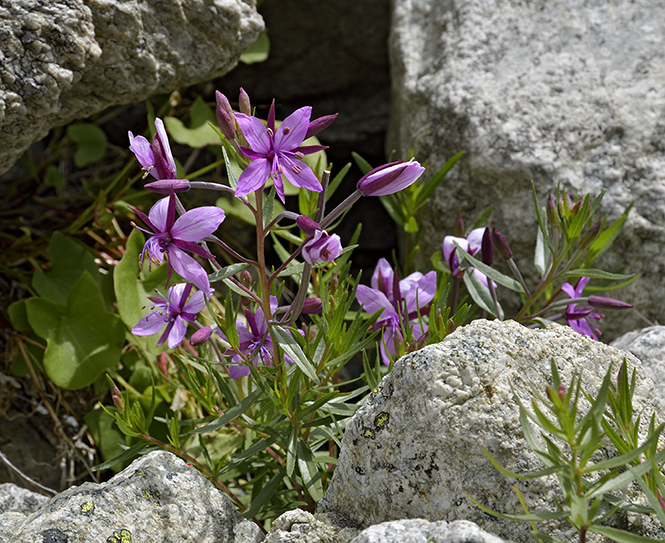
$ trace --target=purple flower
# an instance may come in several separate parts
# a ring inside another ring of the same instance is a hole
[[[577,304],[571,304],[566,307],[565,315],[568,323],[571,328],[581,334],[586,335],[596,340],[601,334],[600,330],[594,325],[593,320],[600,321],[603,316],[594,312],[592,307],[588,305],[579,307]],[[561,288],[571,299],[581,298],[584,289],[589,281],[589,277],[582,277],[575,287],[569,283],[563,284]]]
[[[161,199],[152,207],[147,216],[139,210],[131,208],[145,223],[150,230],[140,229],[148,234],[152,234],[145,244],[141,256],[141,261],[146,252],[150,253],[151,260],[159,264],[163,262],[164,253],[168,255],[169,275],[169,281],[173,269],[184,279],[191,282],[201,290],[207,293],[211,290],[207,274],[202,266],[193,258],[184,252],[187,251],[208,259],[215,258],[212,254],[196,243],[213,233],[225,218],[224,210],[213,206],[207,206],[196,208],[185,213],[175,220],[175,196],[172,192],[169,197]]]
[[[404,279],[398,281],[398,288],[399,292],[395,293],[395,274],[386,259],[382,258],[377,264],[371,280],[371,288],[364,285],[359,285],[356,292],[356,299],[363,307],[365,311],[372,314],[383,309],[375,326],[384,328],[383,339],[380,346],[381,357],[384,363],[389,366],[391,356],[395,356],[395,337],[399,340],[402,336],[401,324],[413,321],[413,339],[417,340],[426,332],[426,328],[422,328],[417,318],[419,309],[424,307],[432,301],[436,292],[436,272],[432,271],[424,275],[418,272],[413,273]]]
[[[390,163],[379,167],[372,170],[363,176],[357,184],[357,188],[363,196],[380,196],[392,194],[400,191],[406,188],[415,182],[422,174],[426,169],[413,159],[407,162],[402,161]]]
[[[459,279],[463,277],[465,270],[460,268],[455,243],[469,255],[474,256],[482,250],[483,242],[483,238],[487,229],[486,227],[481,227],[473,230],[464,238],[452,236],[445,236],[443,242],[443,256],[451,271],[452,276]],[[476,269],[472,268],[473,273],[477,276],[484,285],[488,286],[487,276]]]
[[[241,150],[251,161],[247,168],[240,175],[235,193],[237,197],[245,196],[263,187],[270,177],[273,181],[280,201],[285,202],[282,175],[294,186],[318,192],[322,191],[322,186],[311,168],[300,160],[304,155],[313,153],[326,148],[320,145],[308,146],[301,146],[310,127],[311,107],[303,107],[290,114],[275,131],[275,113],[273,100],[270,110],[266,127],[258,118],[239,113],[235,114],[235,118],[240,127],[250,147],[239,146]]]
[[[166,297],[159,292],[159,297],[149,295],[148,299],[154,303],[153,310],[146,316],[132,329],[132,333],[139,336],[146,336],[155,334],[166,325],[166,329],[157,343],[160,347],[168,338],[168,347],[172,349],[179,345],[185,336],[187,325],[185,321],[194,322],[197,314],[205,307],[204,293],[200,291],[195,292],[187,304],[187,299],[192,289],[192,284],[179,283],[172,286],[168,289]]]
[[[342,251],[341,240],[337,234],[329,235],[326,231],[321,229],[320,225],[312,219],[305,215],[299,215],[296,221],[297,225],[309,236],[313,236],[313,238],[304,244],[302,250],[302,254],[305,261],[314,266],[319,261],[333,262],[335,258],[341,255]]]
[[[329,235],[325,230],[317,230],[313,239],[303,245],[302,254],[304,260],[313,266],[319,261],[332,262],[342,254],[342,247],[340,238],[337,234]]]
[[[146,171],[146,175],[149,173],[158,180],[167,179],[175,179],[176,175],[176,165],[170,147],[162,119],[156,118],[155,123],[156,132],[151,143],[143,136],[134,136],[131,131],[128,132],[130,143],[129,148],[135,155],[139,162]]]
[[[245,317],[247,324],[240,322],[236,324],[239,341],[239,349],[243,355],[229,349],[225,354],[232,355],[231,361],[233,365],[229,367],[229,376],[234,379],[249,375],[251,371],[245,362],[250,360],[256,368],[261,361],[264,365],[272,366],[273,358],[273,345],[267,322],[263,310],[259,307],[255,313],[245,308]],[[270,296],[270,307],[272,315],[277,310],[278,302],[276,296]],[[293,362],[289,357],[285,356],[287,362]],[[220,332],[220,336],[227,341],[226,337]]]

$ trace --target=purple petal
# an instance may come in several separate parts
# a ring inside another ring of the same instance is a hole
[[[185,336],[187,328],[186,322],[179,316],[177,316],[174,324],[168,336],[168,347],[172,349],[178,346],[182,341]]]
[[[205,308],[205,296],[203,292],[197,290],[190,298],[188,303],[182,307],[182,311],[192,313],[198,313]]]
[[[252,160],[265,159],[267,154],[256,151],[255,151],[248,147],[242,146],[238,146],[241,151],[243,155]]]
[[[578,282],[575,288],[575,291],[576,297],[582,297],[584,289],[590,280],[590,278],[588,277],[581,277]]]
[[[312,154],[326,149],[328,148],[328,146],[320,145],[311,145],[307,146],[300,146],[293,151],[301,153],[304,155]]]
[[[249,367],[243,364],[244,365],[230,365],[228,368],[230,378],[237,379],[246,376],[250,375],[251,371]]]
[[[198,255],[205,259],[213,259],[214,255],[204,248],[203,246],[193,242],[188,242],[173,238],[172,240],[172,244],[184,251]]]
[[[384,309],[380,317],[382,320],[388,317],[397,314],[395,310],[385,294],[377,290],[372,289],[364,285],[358,285],[356,293],[356,300],[363,306],[363,310],[368,313],[373,314],[382,309]]]
[[[486,227],[481,227],[473,230],[467,235],[468,247],[467,251],[472,255],[474,255],[481,250],[482,244],[482,240],[485,233]]]
[[[253,150],[266,156],[271,149],[271,141],[267,132],[266,127],[260,119],[246,115],[242,113],[236,113],[235,118],[242,131],[245,138],[250,146]]]
[[[170,196],[159,200],[153,205],[149,212],[148,219],[149,217],[150,222],[154,227],[155,233],[159,233],[167,231],[169,204]]]
[[[455,244],[456,243],[464,250],[468,252],[469,243],[468,243],[467,239],[453,236],[445,236],[443,242],[443,252],[444,258],[450,265],[450,258],[452,254],[456,249]]]
[[[134,335],[141,336],[146,336],[155,334],[166,324],[167,320],[161,309],[160,310],[151,312],[140,320],[138,324],[133,327],[132,332]]]
[[[311,111],[312,107],[306,106],[297,110],[286,118],[277,129],[274,138],[274,149],[276,152],[285,151],[292,151],[302,144],[307,133],[310,123]]]
[[[175,178],[176,168],[175,162],[172,154],[163,121],[159,118],[155,118],[156,135],[159,139],[162,150],[163,156],[167,164],[167,168],[171,175],[163,177],[170,178]]]
[[[561,290],[562,290],[571,298],[576,298],[578,297],[575,288],[569,283],[565,283],[561,286]]]
[[[410,277],[417,274],[412,274],[404,280],[400,281],[400,289],[407,305],[407,312],[410,313],[429,304],[433,299],[436,293],[437,284],[436,271],[430,271],[424,276],[413,278],[417,280],[414,282],[409,281]],[[402,288],[402,283],[406,281],[407,290]]]
[[[238,180],[238,184],[235,193],[235,197],[242,197],[254,192],[264,186],[270,176],[271,170],[271,162],[266,159],[261,159],[251,162],[249,165],[241,174]]]
[[[371,279],[371,285],[374,290],[382,290],[392,297],[393,274],[394,274],[393,269],[385,258],[381,258],[377,263]],[[380,288],[379,276],[382,276],[382,282],[384,286],[384,290]]]
[[[322,186],[314,173],[308,165],[298,160],[295,160],[285,153],[279,155],[279,162],[282,167],[282,172],[289,182],[294,186],[317,192],[321,192]]]
[[[155,164],[154,155],[149,141],[144,137],[139,135],[139,136],[134,137],[131,131],[128,134],[130,143],[129,148],[134,154],[139,163],[155,177],[157,177],[155,172],[152,171]]]
[[[192,242],[199,241],[212,234],[219,226],[225,217],[225,212],[220,208],[212,206],[204,206],[187,211],[176,220],[171,230],[172,237],[180,240]]]
[[[171,306],[179,309],[182,308],[185,303],[187,297],[191,291],[192,286],[183,282],[170,286],[167,292],[167,297]]]
[[[197,288],[205,293],[209,293],[211,290],[207,273],[201,265],[193,258],[188,255],[177,247],[172,245],[169,249],[168,255],[169,263],[173,270],[177,273],[184,279],[194,284]]]

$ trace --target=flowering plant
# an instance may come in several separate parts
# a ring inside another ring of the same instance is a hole
[[[187,129],[173,117],[155,117],[153,139],[129,134],[129,147],[142,169],[132,181],[144,178],[146,191],[129,194],[120,214],[132,215],[134,230],[123,241],[113,266],[112,285],[99,278],[96,262],[86,262],[67,297],[53,302],[36,298],[25,303],[29,324],[48,341],[43,367],[58,385],[75,389],[95,383],[104,372],[109,374],[112,403],[86,421],[96,434],[106,460],[99,468],[117,468],[137,455],[158,447],[170,450],[207,474],[249,518],[262,522],[296,506],[311,508],[322,496],[334,468],[342,430],[367,391],[374,389],[399,356],[435,342],[476,316],[506,317],[498,295],[513,290],[521,299],[515,318],[533,327],[558,318],[583,333],[597,333],[598,309],[625,305],[592,293],[590,281],[617,282],[628,280],[590,267],[617,234],[626,216],[606,228],[592,223],[600,198],[572,201],[565,193],[556,195],[557,208],[540,211],[536,267],[543,279],[530,291],[501,232],[486,226],[490,213],[485,213],[466,231],[460,218],[452,236],[441,235],[442,252],[432,258],[435,270],[415,270],[420,231],[416,214],[463,153],[452,158],[426,182],[419,181],[426,169],[413,158],[374,167],[355,155],[362,175],[338,206],[329,205],[336,192],[346,188],[350,163],[333,176],[322,145],[314,138],[337,118],[335,114],[311,119],[311,107],[300,108],[280,123],[273,102],[265,122],[253,116],[248,94],[241,90],[237,112],[226,97],[217,92],[217,110],[200,115],[218,123]],[[351,257],[360,233],[360,224],[349,241],[334,232],[348,210],[362,198],[378,198],[405,234],[402,262],[379,259],[372,274],[353,275]],[[176,160],[169,138],[185,145],[213,147],[219,160],[193,173]],[[73,254],[72,244],[55,235],[50,248],[56,270],[62,254]],[[239,220],[251,225],[251,239],[235,240]],[[113,216],[114,234],[123,232]],[[66,322],[59,332],[50,322]],[[516,276],[508,278],[501,265]]]

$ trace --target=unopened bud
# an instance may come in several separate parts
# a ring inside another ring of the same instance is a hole
[[[158,194],[162,194],[167,195],[173,192],[175,193],[188,191],[190,188],[190,184],[188,180],[184,179],[164,179],[145,184],[144,187]]]
[[[465,237],[464,223],[461,212],[458,209],[454,225],[454,236],[459,237]]]
[[[198,330],[193,333],[190,339],[190,343],[192,346],[196,346],[200,345],[204,343],[211,337],[212,333],[212,329],[210,326],[206,326]]]
[[[310,122],[305,138],[306,139],[316,135],[329,126],[337,118],[338,114],[337,112],[336,114],[323,116],[316,119]]]
[[[122,399],[121,393],[117,386],[113,385],[111,389],[112,400],[115,406],[118,410],[121,415],[124,411],[124,403]]]
[[[495,247],[503,259],[507,261],[511,259],[513,255],[508,243],[504,236],[493,226],[492,233],[492,239]]]
[[[322,311],[322,303],[320,298],[307,298],[304,302],[301,312],[304,314],[320,314]]]
[[[317,231],[321,230],[321,226],[315,221],[309,217],[305,215],[299,215],[296,220],[296,223],[303,232],[309,236],[315,235]]]
[[[598,236],[602,225],[602,221],[599,221],[594,224],[584,233],[580,239],[579,244],[579,248],[583,250],[588,248],[595,240]]]
[[[454,320],[451,318],[449,318],[447,323],[446,330],[446,335],[448,335],[455,331],[456,327]]]
[[[566,389],[564,385],[563,384],[559,384],[558,389],[558,395],[559,399],[563,402],[565,399],[566,393]]]
[[[397,328],[394,332],[393,337],[395,352],[395,353],[399,355],[402,351],[404,343],[404,338],[399,328]]]
[[[164,352],[157,356],[157,365],[159,369],[165,377],[169,378],[168,365],[168,356],[166,352]]]
[[[491,239],[491,232],[489,228],[485,228],[482,239],[481,247],[481,251],[482,261],[485,265],[491,266],[493,262],[494,253],[492,240]]]
[[[634,305],[612,298],[593,295],[588,297],[588,304],[593,307],[607,309],[625,309],[632,308]]]
[[[339,286],[339,277],[337,273],[338,272],[335,272],[332,277],[330,281],[330,293],[334,295],[337,291]]]
[[[225,95],[218,91],[216,91],[216,116],[217,122],[221,131],[228,140],[234,140],[236,136],[236,131],[234,115],[231,105]]]
[[[251,107],[250,98],[246,92],[241,86],[239,96],[239,111],[248,116],[251,116],[252,112],[251,111]]]
[[[549,224],[553,227],[559,227],[560,223],[559,216],[556,203],[552,195],[553,194],[549,194],[546,207],[547,216]]]
[[[249,288],[252,286],[253,280],[251,273],[247,270],[242,270],[239,275],[239,280],[242,285],[247,288]]]

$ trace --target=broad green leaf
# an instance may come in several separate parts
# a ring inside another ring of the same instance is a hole
[[[57,231],[53,233],[49,244],[48,253],[52,268],[47,273],[40,270],[35,271],[31,284],[39,296],[61,304],[65,304],[70,291],[73,286],[80,278],[84,272],[88,272],[90,276],[100,287],[108,305],[112,302],[111,281],[110,276],[104,276],[99,273],[98,267],[89,251],[85,246]]]
[[[26,332],[30,329],[30,325],[28,321],[26,305],[26,300],[22,299],[12,303],[8,308],[8,312],[11,324],[14,329],[19,332]]]
[[[103,460],[108,461],[123,454],[123,449],[121,444],[125,442],[125,437],[115,424],[115,418],[105,411],[101,409],[93,409],[84,416],[84,421],[88,427],[97,447],[101,454]],[[118,463],[111,467],[116,473],[126,466]]]
[[[321,474],[315,462],[314,462],[312,453],[306,443],[298,441],[298,453],[297,464],[305,487],[313,499],[317,502],[323,498],[323,489],[321,481]]]
[[[47,347],[44,356],[44,369],[51,380],[59,386],[69,389],[79,389],[91,384],[108,368],[118,363],[122,352],[120,346],[125,338],[125,329],[119,317],[106,311],[104,301],[98,286],[88,273],[84,273],[71,290],[66,304],[59,304],[43,298],[31,298],[26,301],[28,319],[33,330],[41,337],[47,340]]]
[[[48,186],[52,187],[61,192],[64,188],[64,178],[62,174],[58,168],[54,164],[49,164],[46,168],[43,178],[43,182]]]
[[[251,64],[263,62],[268,58],[270,50],[270,41],[267,32],[263,31],[259,35],[255,41],[248,47],[243,52],[239,57],[239,61],[245,64]]]
[[[82,167],[100,160],[104,157],[107,147],[107,138],[103,130],[95,124],[89,123],[78,123],[67,126],[67,135],[77,146],[74,156],[74,162],[77,167]]]
[[[310,362],[295,339],[283,328],[274,324],[271,328],[271,334],[275,340],[289,357],[293,360],[300,370],[311,380],[317,384],[320,384],[320,380],[316,374],[315,369]]]
[[[194,148],[200,148],[209,145],[220,145],[220,140],[218,136],[208,123],[216,123],[215,113],[199,95],[192,105],[189,126],[187,126],[178,118],[168,116],[164,118],[164,123],[173,141]]]

